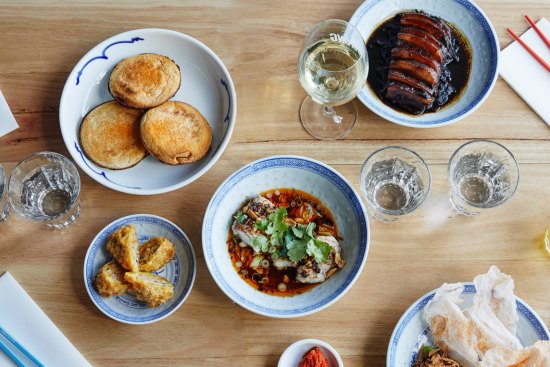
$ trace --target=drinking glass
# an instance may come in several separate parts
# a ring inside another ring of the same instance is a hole
[[[389,222],[397,220],[400,216],[410,213],[420,206],[429,194],[431,187],[431,174],[429,168],[421,157],[411,150],[398,146],[390,146],[378,150],[371,154],[364,163],[361,170],[360,185],[362,194],[367,203],[371,215],[380,221]]]
[[[451,189],[451,200],[453,207],[462,215],[476,215],[486,209],[498,206],[513,196],[517,188],[519,180],[519,169],[513,154],[506,148],[497,142],[482,140],[476,140],[462,145],[455,151],[450,159],[448,167],[448,176]]]
[[[79,203],[80,179],[77,169],[71,161],[62,155],[54,152],[41,152],[32,155],[19,162],[11,174],[9,181],[9,198],[11,205],[15,212],[25,218],[35,221],[45,223],[48,227],[59,228],[66,227],[75,221],[79,214],[80,208]]]
[[[9,213],[9,209],[8,196],[6,184],[6,179],[4,171],[2,165],[0,165],[0,223],[4,221],[7,217]]]
[[[304,47],[299,57],[298,64],[299,78],[302,86],[307,94],[300,107],[300,119],[305,129],[314,137],[325,140],[337,139],[345,136],[352,130],[357,118],[357,107],[352,100],[358,94],[365,84],[368,72],[368,57],[364,39],[356,28],[342,20],[330,19],[317,24],[309,33],[306,38]]]

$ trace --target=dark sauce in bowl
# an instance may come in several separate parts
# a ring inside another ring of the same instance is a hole
[[[384,104],[398,111],[413,115],[418,115],[385,97],[388,82],[389,65],[391,61],[391,51],[397,44],[397,36],[402,27],[400,21],[402,13],[399,13],[378,26],[371,35],[366,44],[369,62],[369,72],[367,80],[369,86]],[[452,51],[455,55],[455,59],[446,65],[442,65],[442,71],[436,97],[431,108],[423,113],[435,112],[457,100],[466,88],[470,76],[472,57],[471,47],[464,35],[449,22],[445,22],[451,30],[452,34],[451,45]]]
[[[251,247],[243,247],[239,246],[240,239],[234,235],[230,228],[227,242],[229,255],[234,268],[241,278],[252,287],[262,292],[275,296],[287,297],[303,293],[323,283],[302,283],[296,280],[297,272],[297,267],[290,267],[280,270],[271,264],[265,267],[252,267],[251,262],[255,255]],[[288,217],[297,220],[302,217],[304,224],[311,222],[316,223],[316,228],[323,226],[333,227],[331,235],[341,240],[335,220],[328,208],[324,206],[320,200],[314,196],[300,190],[288,188],[280,188],[264,192],[260,194],[278,207],[287,207]],[[305,208],[311,209],[314,215],[310,218]],[[280,283],[285,284],[284,291],[279,287]],[[297,266],[301,265],[305,260],[301,260]]]

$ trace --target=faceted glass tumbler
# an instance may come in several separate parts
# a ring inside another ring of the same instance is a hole
[[[11,174],[9,181],[9,198],[11,206],[16,213],[27,219],[44,223],[50,227],[61,228],[68,226],[76,220],[80,211],[79,201],[80,185],[80,179],[77,169],[71,161],[62,155],[54,152],[41,152],[32,155],[19,162]]]
[[[372,216],[379,220],[387,222],[396,220],[401,216],[409,213],[418,208],[427,197],[431,188],[431,174],[429,168],[420,156],[407,148],[396,146],[389,146],[376,151],[369,156],[362,166],[360,180],[361,191]]]
[[[519,179],[519,170],[518,165],[512,153],[502,145],[493,141],[479,140],[474,140],[459,147],[454,153],[450,159],[448,167],[448,177],[451,188],[451,202],[456,211],[464,215],[476,215],[487,209],[497,207],[512,197],[518,187]]]

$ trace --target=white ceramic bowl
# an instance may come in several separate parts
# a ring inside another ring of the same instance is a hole
[[[293,156],[276,156],[264,158],[251,163],[238,170],[223,182],[213,196],[206,210],[202,228],[203,249],[208,269],[221,290],[236,303],[253,312],[266,316],[284,318],[308,315],[326,308],[343,296],[359,276],[367,258],[370,233],[365,209],[357,193],[344,177],[329,166],[309,158]],[[346,266],[325,282],[304,293],[290,297],[282,297],[265,294],[253,288],[241,279],[233,267],[227,250],[227,239],[233,215],[245,201],[265,191],[278,188],[295,188],[316,196],[330,210],[334,217],[342,238],[343,256]]]
[[[183,231],[173,223],[163,218],[157,216],[144,214],[137,214],[124,217],[114,221],[102,229],[92,241],[86,254],[84,262],[84,281],[86,289],[91,299],[101,312],[115,320],[130,324],[146,324],[155,322],[165,318],[177,310],[183,303],[191,291],[196,273],[196,263],[194,251],[191,243]],[[100,296],[92,285],[93,279],[103,265],[112,259],[105,247],[111,233],[120,227],[132,223],[136,228],[139,242],[143,243],[152,237],[162,236],[168,238],[175,246],[175,257],[170,263],[154,273],[164,277],[174,284],[174,296],[168,301],[159,307],[151,308],[128,292],[121,296],[107,298]]]
[[[422,312],[427,303],[434,297],[436,290],[433,290],[422,297],[410,306],[405,312],[398,322],[391,336],[388,348],[386,367],[410,367],[416,359],[417,354],[421,346],[425,344],[429,341],[433,342],[431,331],[428,325],[422,316]],[[529,346],[540,340],[549,340],[550,335],[548,330],[538,315],[523,301],[516,296],[516,302],[519,319],[517,335],[524,346]],[[464,302],[461,307],[466,308],[471,306],[474,294],[477,292],[473,283],[463,283],[465,287],[462,296]]]
[[[64,141],[71,155],[80,168],[96,181],[112,189],[123,192],[142,195],[159,194],[180,188],[192,182],[211,168],[221,155],[229,142],[234,127],[236,116],[236,94],[232,80],[225,66],[216,54],[201,42],[187,35],[173,31],[160,29],[140,29],[119,34],[102,42],[89,51],[76,65],[67,79],[60,102],[60,125]],[[203,114],[210,124],[213,136],[212,145],[205,158],[195,163],[177,166],[170,166],[161,163],[150,155],[134,167],[123,170],[110,170],[97,166],[82,153],[79,140],[79,128],[82,120],[91,109],[102,103],[113,99],[108,90],[108,81],[113,67],[122,59],[142,53],[158,53],[171,58],[179,65],[182,75],[181,87],[172,99],[185,102],[194,106]]]
[[[398,13],[413,10],[421,10],[429,14],[437,16],[451,23],[463,33],[468,40],[472,48],[472,67],[468,83],[464,91],[456,101],[434,113],[427,113],[417,116],[411,115],[397,111],[383,103],[367,84],[358,95],[359,100],[372,111],[385,119],[404,126],[425,128],[443,126],[457,121],[467,116],[477,109],[486,99],[494,86],[498,75],[499,53],[499,46],[496,33],[491,23],[485,14],[473,1],[465,0],[367,0],[356,10],[349,22],[358,29],[367,41],[371,33],[382,23]]]
[[[329,362],[329,367],[343,367],[344,365],[340,356],[336,350],[329,344],[321,340],[315,339],[303,339],[292,344],[284,351],[279,360],[278,367],[292,367],[297,366],[305,354],[314,347],[319,347]]]

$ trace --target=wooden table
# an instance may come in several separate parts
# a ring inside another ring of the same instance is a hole
[[[314,23],[327,18],[349,19],[361,1],[184,1],[72,2],[35,0],[24,3],[3,1],[0,5],[0,87],[21,127],[0,139],[0,162],[9,170],[20,160],[34,152],[48,150],[68,154],[61,137],[58,120],[58,105],[65,80],[77,61],[94,45],[113,35],[131,29],[153,27],[172,29],[196,37],[215,51],[225,63],[234,80],[238,96],[238,119],[232,140],[219,162],[206,174],[188,187],[154,197],[131,196],[104,188],[82,172],[81,216],[68,230],[56,231],[41,227],[13,215],[0,228],[0,273],[9,270],[37,303],[94,366],[276,366],[280,354],[291,343],[302,338],[320,338],[332,344],[342,356],[346,366],[384,366],[390,333],[406,308],[420,296],[444,282],[469,281],[495,264],[515,278],[517,295],[524,299],[546,322],[550,324],[550,255],[544,251],[543,236],[550,221],[550,130],[501,78],[489,98],[474,114],[454,125],[435,129],[410,129],[386,122],[361,105],[359,123],[345,140],[328,142],[314,140],[301,127],[297,111],[304,94],[297,77],[296,60],[305,35]],[[371,220],[370,252],[364,270],[353,288],[337,303],[317,314],[297,319],[271,319],[248,312],[230,301],[217,287],[206,268],[201,243],[201,222],[209,199],[222,180],[245,163],[268,155],[285,153],[305,155],[327,163],[345,175],[358,188],[360,164],[373,150],[391,144],[407,145],[426,159],[433,173],[433,187],[427,202],[416,212],[389,225]],[[152,213],[176,222],[189,236],[197,253],[198,267],[195,285],[189,298],[177,312],[160,322],[144,326],[130,326],[108,319],[93,305],[84,288],[82,275],[83,259],[92,238],[104,226],[116,218],[133,213]],[[521,175],[519,189],[510,202],[479,217],[459,217],[449,208],[446,169],[450,154],[461,144],[473,138],[490,138],[505,144],[519,160]],[[504,28],[510,26],[519,33],[527,29],[524,12],[535,18],[550,16],[550,1],[479,0],[479,4],[492,20],[503,48],[511,41]]]

